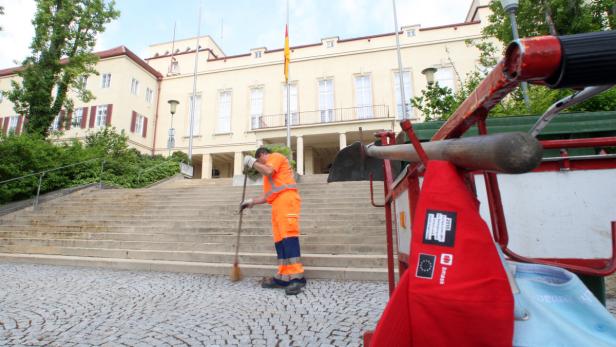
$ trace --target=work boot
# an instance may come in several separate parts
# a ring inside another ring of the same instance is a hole
[[[273,277],[263,277],[261,281],[261,287],[264,288],[269,289],[286,288],[285,286],[281,285],[275,281]]]
[[[302,288],[305,286],[305,283],[301,282],[292,282],[286,287],[285,288],[285,294],[288,295],[296,295],[300,293]]]

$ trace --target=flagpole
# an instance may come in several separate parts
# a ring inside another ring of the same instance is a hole
[[[198,66],[199,48],[200,48],[199,43],[200,30],[201,20],[201,6],[199,7],[198,24],[196,47],[195,63],[194,67],[193,80],[192,105],[190,115],[189,143],[189,147],[188,156],[190,162],[192,165],[193,134],[194,130],[195,113],[196,105],[196,87]]]
[[[287,147],[291,150],[291,143],[290,130],[291,126],[290,101],[291,100],[290,93],[290,85],[288,77],[290,68],[290,60],[288,63],[286,60],[286,55],[285,58],[285,64],[287,64],[287,75],[286,73],[285,78],[287,93],[287,110],[286,114],[287,136]],[[289,16],[289,0],[287,0],[286,3],[286,33],[288,34]],[[288,36],[287,37],[286,40],[288,40]]]
[[[395,31],[396,45],[397,55],[399,74],[399,81],[400,99],[402,111],[402,119],[407,119],[407,110],[404,90],[403,73],[403,69],[400,49],[399,34],[399,30],[397,21],[396,0],[392,0],[393,8]]]

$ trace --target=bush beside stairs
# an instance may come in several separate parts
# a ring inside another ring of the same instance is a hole
[[[175,179],[147,189],[135,189],[83,190],[41,205],[34,211],[30,208],[0,217],[0,260],[47,264],[103,267],[119,269],[187,272],[228,275],[233,261],[242,187],[233,187],[231,179],[201,180]],[[371,207],[368,182],[349,182],[326,184],[326,175],[303,176],[298,188],[302,197],[301,238],[302,256],[307,278],[366,280],[387,280],[385,221],[383,208]],[[260,205],[244,213],[240,245],[240,266],[245,276],[266,276],[275,273],[276,259],[271,233],[269,205]],[[256,196],[262,190],[261,186],[248,186],[247,197]],[[375,186],[375,192],[382,201],[382,183]]]

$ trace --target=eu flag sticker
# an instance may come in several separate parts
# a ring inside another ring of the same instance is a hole
[[[419,259],[417,264],[416,277],[421,278],[432,279],[433,277],[436,259],[436,256],[434,255],[419,253]]]

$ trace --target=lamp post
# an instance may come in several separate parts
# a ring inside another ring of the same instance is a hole
[[[427,84],[430,86],[434,84],[435,76],[437,69],[433,67],[428,67],[420,72],[426,76]]]
[[[168,102],[170,106],[171,120],[171,122],[168,135],[169,135],[167,145],[169,153],[169,157],[171,154],[171,149],[175,147],[174,131],[173,124],[173,117],[176,112],[177,106],[180,102],[176,100],[169,100]]]
[[[508,14],[511,22],[513,38],[515,41],[519,40],[519,35],[517,26],[516,15],[515,15],[519,5],[519,0],[500,0],[501,4],[503,8]],[[521,83],[522,93],[527,110],[530,112],[530,101],[528,95],[528,85],[525,81]]]

